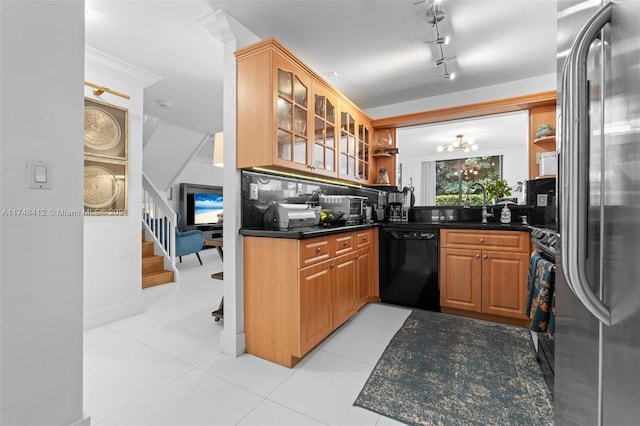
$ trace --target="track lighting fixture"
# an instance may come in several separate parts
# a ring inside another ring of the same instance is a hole
[[[425,18],[428,23],[432,24],[435,29],[435,39],[424,43],[431,43],[435,45],[440,54],[440,58],[435,61],[436,66],[443,66],[443,72],[440,76],[446,79],[453,80],[455,77],[455,73],[450,73],[447,66],[447,61],[455,58],[455,56],[445,57],[443,46],[448,44],[450,40],[449,36],[441,35],[439,23],[445,18],[446,14],[442,0],[427,0],[427,8]]]

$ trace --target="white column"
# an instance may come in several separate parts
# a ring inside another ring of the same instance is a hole
[[[236,62],[234,53],[237,49],[257,41],[257,37],[221,9],[199,20],[207,30],[224,44],[223,130],[224,134],[224,164],[223,177],[224,199],[224,229],[223,233],[224,243],[224,328],[221,334],[221,348],[222,352],[236,357],[245,352],[243,281],[243,266],[242,239],[238,233],[241,226],[240,170],[236,169]]]

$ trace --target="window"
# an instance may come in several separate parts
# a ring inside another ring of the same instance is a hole
[[[482,182],[488,179],[492,180],[501,179],[502,173],[502,155],[490,156],[475,157],[436,161],[436,205],[461,205],[465,199],[468,184],[472,182]],[[470,197],[470,201],[472,205],[477,205],[482,203],[481,195],[477,197]],[[480,195],[481,193],[480,188],[474,188]]]

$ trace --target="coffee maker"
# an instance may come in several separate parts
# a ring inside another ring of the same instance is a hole
[[[388,195],[389,211],[388,218],[390,222],[403,222],[403,214],[408,220],[408,209],[404,208],[405,200],[405,195],[403,192],[395,191],[393,192],[389,192]]]
[[[378,198],[377,202],[374,207],[374,213],[376,221],[381,222],[386,220],[388,213],[387,214],[388,202],[388,191],[379,191]]]

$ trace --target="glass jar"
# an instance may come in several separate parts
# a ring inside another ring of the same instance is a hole
[[[388,173],[387,169],[383,168],[380,168],[378,172],[377,184],[383,184],[387,185],[390,184],[389,176]]]

